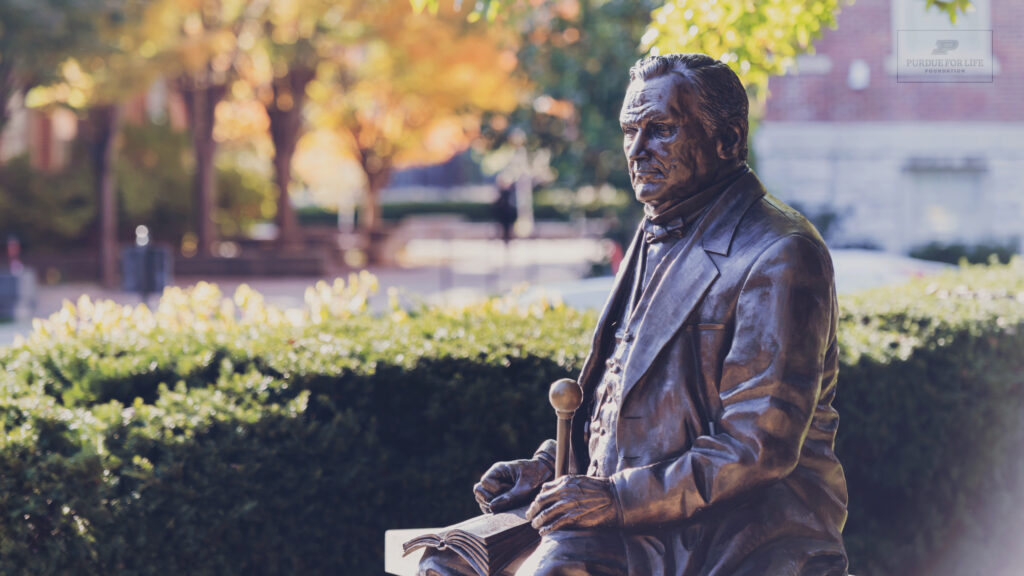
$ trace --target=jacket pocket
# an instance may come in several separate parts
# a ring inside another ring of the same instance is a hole
[[[717,433],[719,429],[718,423],[722,410],[721,400],[719,394],[722,366],[727,350],[730,335],[725,324],[702,323],[686,326],[692,333],[693,352],[698,374],[698,392],[701,396],[704,409],[705,432],[712,435]]]

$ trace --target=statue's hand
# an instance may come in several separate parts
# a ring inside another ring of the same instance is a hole
[[[486,513],[493,513],[511,509],[529,502],[543,484],[554,477],[552,465],[541,459],[533,459],[496,463],[486,472],[474,488],[475,497],[482,510]]]
[[[542,536],[554,530],[571,527],[583,528],[616,526],[621,522],[610,479],[587,476],[564,476],[553,482],[546,483],[527,511],[527,517]]]

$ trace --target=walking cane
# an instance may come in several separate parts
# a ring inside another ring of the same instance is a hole
[[[560,379],[551,384],[549,391],[549,400],[556,413],[558,419],[556,440],[555,475],[556,479],[567,474],[568,470],[568,460],[570,444],[571,420],[575,412],[582,403],[582,391],[577,382],[571,379]]]

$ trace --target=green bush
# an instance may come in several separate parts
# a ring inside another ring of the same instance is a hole
[[[68,170],[56,173],[39,172],[31,167],[27,156],[19,156],[0,167],[0,233],[5,241],[8,234],[15,234],[27,249],[38,247],[60,248],[74,246],[86,233],[95,220],[96,208],[93,171],[84,163],[77,163]]]
[[[471,222],[487,222],[494,221],[494,207],[491,203],[463,201],[451,202],[417,202],[387,203],[380,206],[382,220],[390,222],[397,222],[409,216],[445,214],[460,216]],[[338,215],[336,211],[318,206],[308,206],[297,209],[297,216],[300,223],[304,225],[337,225]],[[358,223],[360,210],[357,208],[355,218]]]
[[[463,310],[426,309],[373,316],[364,309],[373,280],[365,278],[309,289],[304,310],[284,312],[264,305],[259,295],[243,287],[229,300],[205,283],[188,292],[168,290],[155,311],[83,300],[37,325],[30,338],[0,353],[0,554],[0,574],[369,574],[381,572],[384,529],[449,524],[477,512],[469,488],[492,461],[528,455],[555,427],[545,390],[552,380],[576,373],[584,357],[595,317],[556,306],[520,310],[500,300]],[[846,535],[855,574],[999,574],[1019,532],[1024,474],[1019,458],[1024,432],[1020,417],[1024,400],[1024,268],[1015,265],[971,268],[843,299],[842,356],[838,405],[842,418],[838,448],[850,481],[851,513]],[[972,564],[960,564],[963,549],[978,553]]]
[[[582,215],[588,218],[600,218],[615,217],[621,214],[635,215],[636,202],[631,202],[624,192],[608,187],[597,189],[586,187],[577,192],[561,189],[540,190],[535,196],[533,209],[535,220],[556,221],[570,221],[574,215]],[[397,222],[408,216],[442,214],[458,215],[471,222],[497,222],[494,203],[467,201],[439,201],[435,202],[394,202],[381,205],[381,216],[384,221]],[[304,225],[337,225],[337,211],[317,206],[307,206],[296,209],[299,222]],[[356,221],[360,212],[356,209]]]
[[[1019,243],[1016,239],[1002,243],[997,242],[974,244],[933,242],[911,249],[908,255],[917,258],[957,264],[962,260],[978,264],[986,263],[993,258],[1002,263],[1008,263],[1013,256],[1020,253]]]
[[[122,131],[124,141],[116,167],[123,237],[132,238],[135,227],[140,224],[148,225],[152,238],[177,245],[188,231],[194,231],[193,180],[195,160],[192,150],[191,138],[188,133],[176,131],[165,124],[125,125]],[[269,176],[244,167],[223,154],[217,164],[217,205],[213,219],[221,235],[242,236],[253,223],[266,220],[273,212],[267,212],[267,205],[274,207],[275,188]]]
[[[971,266],[901,286],[882,288],[842,299],[840,334],[842,355],[837,404],[841,419],[836,448],[850,484],[850,516],[845,535],[854,574],[1017,574],[1023,557],[1012,555],[1024,526],[1024,467],[1021,459],[1024,440],[1024,262],[1015,261],[1009,266]]]
[[[475,511],[467,489],[494,457],[510,458],[533,450],[554,426],[545,398],[546,385],[578,368],[592,317],[563,308],[541,312],[502,311],[498,303],[461,311],[428,310],[376,318],[361,311],[365,282],[310,290],[302,318],[265,307],[253,292],[243,289],[227,303],[207,284],[189,293],[168,291],[156,312],[82,300],[39,326],[27,341],[0,353],[5,388],[0,413],[6,436],[0,449],[0,574],[368,574],[380,571],[385,528],[454,521]]]

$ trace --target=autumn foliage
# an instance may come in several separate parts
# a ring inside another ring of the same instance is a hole
[[[516,76],[516,59],[512,35],[501,28],[465,22],[467,11],[444,10],[435,15],[414,11],[407,1],[396,0],[366,7],[361,20],[370,32],[365,43],[344,51],[322,67],[323,75],[309,91],[317,106],[317,126],[341,136],[341,149],[356,159],[365,174],[367,185],[364,226],[371,230],[379,225],[378,195],[396,167],[441,162],[466,148],[479,133],[483,111],[510,112],[517,106],[527,84]]]

